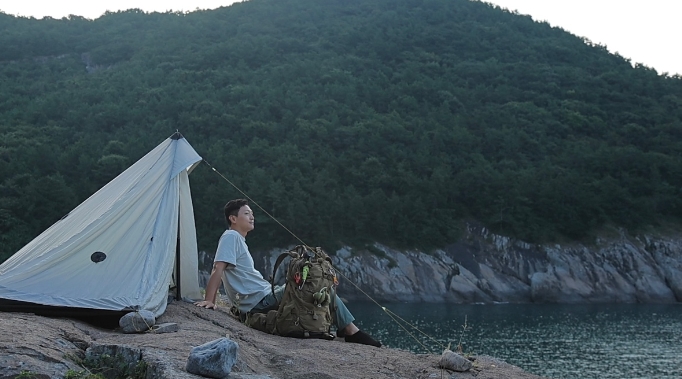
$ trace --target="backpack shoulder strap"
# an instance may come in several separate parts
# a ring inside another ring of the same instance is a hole
[[[272,293],[275,300],[279,302],[275,295],[275,279],[276,273],[279,267],[285,258],[289,257],[294,258],[298,258],[299,254],[294,249],[283,253],[279,255],[273,267],[273,272],[271,278],[270,276],[270,281]]]

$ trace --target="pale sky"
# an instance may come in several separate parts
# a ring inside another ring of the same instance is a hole
[[[676,20],[682,16],[682,0],[489,0],[488,2],[522,14],[531,15],[535,21],[543,21],[607,47],[609,51],[630,59],[632,63],[641,63],[656,70],[660,74],[667,72],[671,75],[677,74],[682,75],[682,23]],[[236,0],[31,0],[0,0],[0,10],[8,14],[41,18],[45,16],[60,18],[73,14],[95,19],[108,10],[113,11],[139,8],[145,11],[192,11],[196,9],[212,9],[232,3]]]
[[[679,20],[682,16],[682,0],[489,0],[488,2],[510,10],[517,10],[519,14],[531,15],[535,21],[547,21],[550,25],[559,27],[575,35],[586,38],[593,42],[606,46],[611,53],[617,53],[635,63],[640,63],[653,68],[660,74],[667,72],[671,75],[677,74],[682,75],[682,24]]]

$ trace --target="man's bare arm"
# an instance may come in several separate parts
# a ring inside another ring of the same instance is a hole
[[[230,266],[235,267],[225,262],[218,261],[214,263],[213,269],[207,284],[206,289],[205,297],[204,301],[196,302],[195,305],[197,306],[204,307],[210,309],[216,309],[217,305],[215,303],[216,298],[218,289],[222,280],[222,275],[224,270]]]

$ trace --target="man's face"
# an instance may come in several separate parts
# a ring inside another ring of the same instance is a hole
[[[255,218],[251,209],[248,205],[243,205],[239,210],[237,216],[229,216],[232,222],[231,229],[235,230],[245,235],[245,234],[254,229]]]

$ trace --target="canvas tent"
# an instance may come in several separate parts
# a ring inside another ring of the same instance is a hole
[[[180,133],[175,133],[33,240],[0,265],[0,311],[21,311],[60,316],[118,317],[133,310],[148,310],[159,316],[165,311],[169,293],[187,299],[198,299],[202,297],[198,283],[198,260],[195,225],[188,176],[191,171],[202,159]]]

